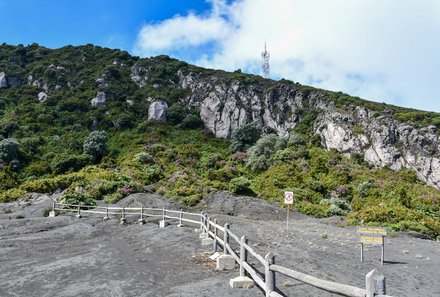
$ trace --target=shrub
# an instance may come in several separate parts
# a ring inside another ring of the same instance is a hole
[[[100,160],[107,152],[107,146],[108,134],[104,131],[92,131],[84,140],[83,149],[85,154],[88,154],[93,156],[96,160]]]
[[[13,188],[2,192],[0,194],[0,202],[4,203],[5,202],[9,202],[14,201],[22,197],[26,194],[26,192],[20,189]]]
[[[154,163],[153,157],[148,153],[146,152],[141,152],[135,155],[135,161],[139,163],[140,164],[149,164]]]
[[[349,213],[351,209],[349,204],[345,201],[341,199],[335,198],[331,198],[329,199],[325,199],[321,200],[320,204],[322,205],[326,205],[330,206],[329,215],[333,215],[332,216],[336,215],[341,216],[345,216]]]
[[[301,201],[297,203],[295,203],[295,207],[299,212],[319,218],[329,217],[330,213],[330,208],[328,205],[324,205],[314,204],[307,202]]]
[[[9,162],[13,160],[18,158],[18,154],[19,144],[15,139],[11,138],[7,138],[0,141],[0,163],[3,162]]]
[[[297,133],[292,131],[289,136],[288,142],[288,146],[297,146],[304,145],[306,144],[303,136]]]
[[[248,150],[249,155],[247,165],[253,172],[263,171],[269,167],[272,156],[276,151],[276,145],[279,139],[277,135],[273,134],[269,134],[258,140],[256,144]]]
[[[261,126],[254,123],[250,123],[238,128],[232,133],[231,139],[231,143],[229,149],[231,152],[244,151],[251,146],[256,143],[256,142],[261,136],[262,130]]]
[[[253,190],[251,189],[252,183],[247,177],[242,176],[237,178],[233,178],[229,183],[229,191],[235,194],[241,195],[245,195],[254,196],[255,194]]]
[[[50,166],[53,173],[59,174],[64,173],[71,170],[75,171],[80,169],[89,164],[93,161],[93,157],[89,155],[81,154],[83,155],[60,155],[62,156],[56,158],[51,162],[51,166]]]
[[[118,191],[119,192],[117,192],[110,194],[104,196],[103,201],[108,204],[113,204],[117,202],[123,198],[124,197],[123,193]]]
[[[181,123],[181,127],[185,129],[196,129],[202,127],[203,127],[204,124],[200,117],[201,116],[199,116],[195,114],[190,114],[186,116]]]
[[[180,104],[172,104],[167,111],[167,120],[170,124],[175,125],[176,125],[182,122],[187,112],[184,107]]]
[[[76,192],[69,192],[64,195],[60,200],[60,203],[67,204],[75,205],[79,205],[96,206],[96,202],[85,194],[84,192],[80,192],[74,191]]]

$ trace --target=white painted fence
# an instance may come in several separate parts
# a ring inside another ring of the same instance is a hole
[[[108,219],[110,215],[116,215],[120,216],[121,224],[125,222],[127,216],[139,216],[139,223],[144,223],[146,218],[159,218],[163,220],[177,220],[179,224],[188,223],[200,226],[201,232],[206,233],[209,237],[213,239],[213,248],[216,253],[221,246],[224,254],[232,256],[239,265],[239,270],[240,276],[245,276],[245,272],[264,291],[266,297],[282,297],[276,287],[276,272],[288,277],[323,290],[343,296],[354,297],[392,297],[385,294],[385,278],[381,277],[377,280],[373,278],[373,271],[366,275],[366,288],[360,288],[321,279],[275,264],[275,259],[271,252],[262,257],[249,244],[245,236],[239,237],[231,231],[227,223],[222,226],[218,224],[216,219],[212,220],[205,213],[195,213],[185,212],[181,210],[170,210],[163,208],[148,208],[142,207],[138,208],[120,207],[85,206],[64,204],[53,202],[53,212],[58,211],[76,212],[76,216],[80,217],[84,214],[99,214],[104,215],[104,219]],[[264,276],[258,272],[248,260],[249,255],[256,259],[264,268]],[[239,253],[233,249],[232,243],[239,247]],[[221,237],[219,233],[223,233]]]

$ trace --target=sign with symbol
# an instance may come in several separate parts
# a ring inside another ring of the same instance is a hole
[[[293,192],[286,191],[284,194],[284,204],[293,204]]]

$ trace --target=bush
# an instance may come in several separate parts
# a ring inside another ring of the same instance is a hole
[[[181,127],[185,129],[195,129],[203,127],[204,124],[200,117],[201,116],[199,116],[195,114],[190,114],[186,116],[181,123]]]
[[[167,120],[170,124],[175,125],[180,124],[183,120],[184,119],[187,112],[184,107],[180,104],[172,104],[167,111]]]
[[[248,158],[247,165],[253,172],[257,172],[265,170],[270,166],[272,156],[276,151],[276,147],[279,140],[278,136],[274,134],[269,134],[258,140],[256,144],[248,150],[249,157]]]
[[[18,158],[18,154],[19,144],[15,139],[11,138],[7,138],[0,141],[0,163],[3,162],[9,162],[13,160]]]
[[[148,153],[146,152],[141,152],[135,155],[135,161],[139,163],[140,164],[150,164],[154,163],[153,157]]]
[[[255,196],[255,192],[251,189],[252,183],[247,177],[242,176],[237,178],[233,178],[229,183],[229,191],[235,194],[240,195],[244,195]]]
[[[229,149],[231,152],[244,151],[251,146],[256,143],[256,142],[261,136],[262,130],[261,126],[254,123],[250,123],[236,129],[232,134],[231,139],[231,143]]]
[[[123,198],[124,196],[122,192],[119,191],[111,194],[109,194],[104,196],[103,201],[108,204],[113,204],[117,202]]]
[[[288,146],[296,146],[305,145],[306,143],[303,136],[297,133],[293,132],[291,132],[289,136],[288,142]]]
[[[92,155],[87,155],[83,154],[78,156],[74,155],[61,155],[60,157],[56,158],[51,162],[51,166],[50,166],[53,173],[60,174],[67,172],[71,170],[76,171],[82,168],[87,165],[92,163],[93,159]]]
[[[92,155],[95,159],[96,160],[100,160],[107,152],[107,146],[108,134],[104,131],[92,131],[84,140],[83,149],[85,154],[87,154]]]
[[[329,198],[331,199],[327,199],[321,200],[320,204],[323,205],[327,205],[330,207],[329,214],[330,215],[334,216],[335,215],[341,216],[345,216],[349,213],[351,209],[349,204],[345,201],[341,199],[335,198]]]
[[[22,197],[26,194],[26,192],[20,189],[17,189],[13,188],[15,189],[11,189],[1,192],[0,195],[0,201],[1,203],[14,201]]]

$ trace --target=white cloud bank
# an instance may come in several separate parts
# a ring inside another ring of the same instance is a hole
[[[436,0],[284,0],[237,0],[230,3],[220,0],[211,0],[212,10],[201,14],[189,13],[183,16],[179,15],[158,23],[144,25],[140,32],[133,52],[142,56],[166,54],[206,67],[233,70],[240,68],[244,71],[259,74],[261,62],[260,53],[266,40],[271,57],[271,78],[284,78],[318,87],[347,93],[376,101],[440,112],[440,2]]]

